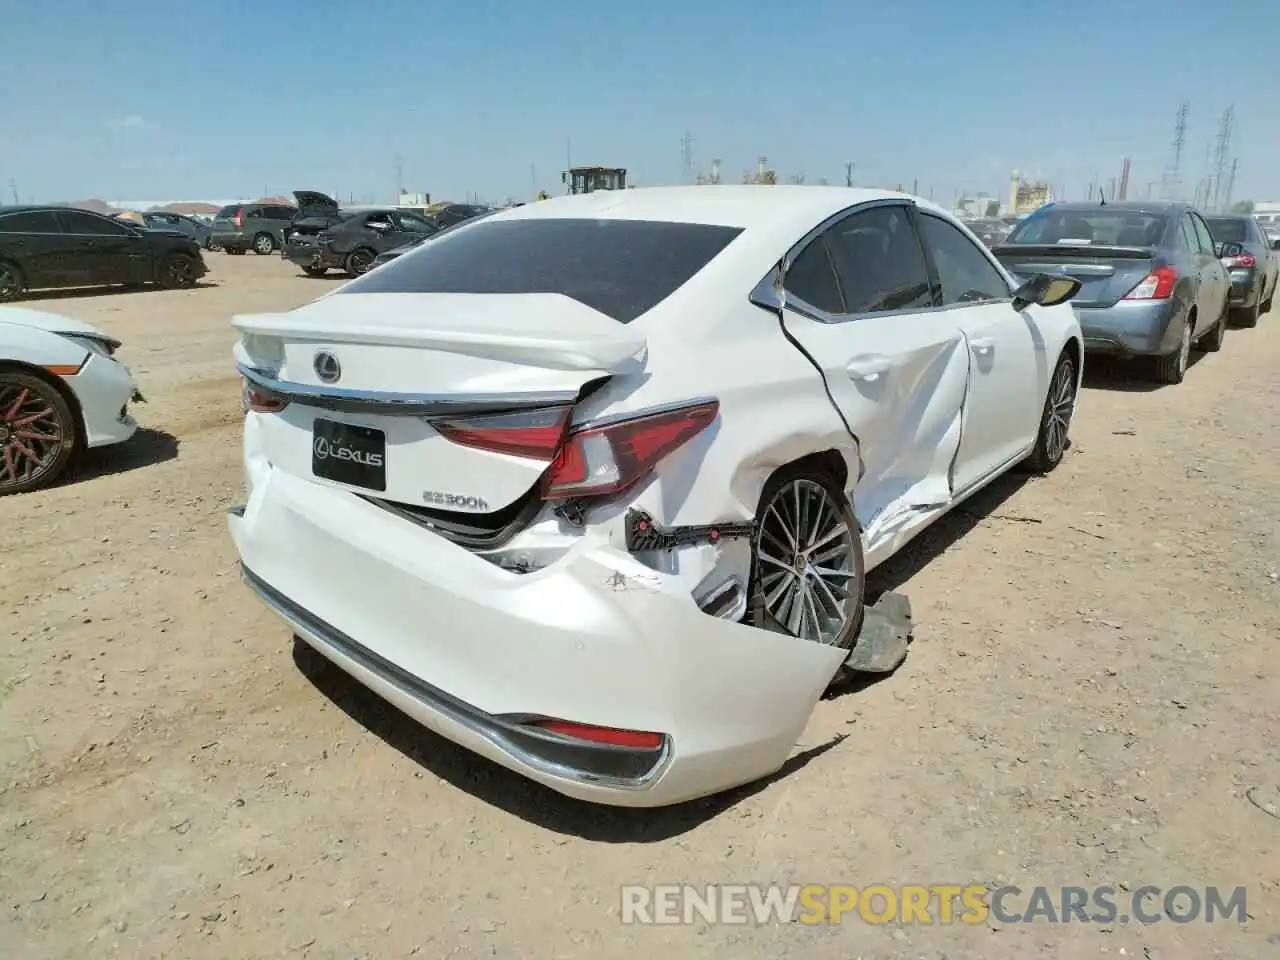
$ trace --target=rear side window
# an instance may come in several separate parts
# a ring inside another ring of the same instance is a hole
[[[223,207],[216,215],[216,218],[223,219],[231,219],[235,217],[240,209],[240,205],[231,205]]]
[[[128,235],[131,231],[118,221],[81,211],[59,211],[56,215],[65,233],[77,235],[104,236]]]
[[[401,257],[343,287],[341,294],[378,293],[455,293],[500,294],[552,293],[566,295],[623,323],[631,322],[667,298],[703,268],[743,231],[737,227],[652,221],[540,218],[523,220],[483,220],[437,236],[411,257]]]
[[[1229,242],[1244,243],[1248,241],[1247,232],[1247,224],[1245,218],[1209,218],[1207,222],[1214,240],[1221,242]]]
[[[61,232],[54,215],[50,212],[23,212],[0,217],[0,233],[6,232],[40,234],[57,234]]]
[[[786,292],[815,307],[830,314],[844,314],[844,303],[824,238],[819,237],[808,244],[787,270],[784,286]]]
[[[847,312],[851,314],[889,312],[916,309],[932,306],[932,289],[923,255],[905,206],[889,205],[852,214],[830,228],[825,234],[844,296]]]

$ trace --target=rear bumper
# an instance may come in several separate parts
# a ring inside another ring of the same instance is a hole
[[[785,762],[806,724],[814,704],[844,657],[843,651],[715,619],[699,611],[685,589],[608,544],[582,541],[549,566],[529,574],[513,573],[354,495],[281,472],[252,454],[246,462],[252,495],[243,511],[232,511],[228,522],[250,586],[296,634],[347,673],[429,729],[501,765],[574,798],[623,806],[662,806],[720,791],[774,772]],[[604,773],[597,761],[568,749],[577,742],[531,743],[519,720],[533,716],[666,735],[665,746],[641,767],[633,757],[626,776]]]
[[[1229,271],[1230,286],[1229,305],[1233,307],[1251,307],[1260,301],[1261,289],[1261,282],[1263,275],[1258,269],[1234,269]]]
[[[1110,307],[1075,307],[1087,351],[1124,357],[1165,355],[1177,350],[1181,334],[1181,305],[1179,301],[1171,299],[1160,301],[1122,301]]]
[[[329,269],[336,269],[342,267],[342,259],[334,255],[330,248],[315,244],[302,245],[291,242],[282,247],[282,258],[303,267],[323,267]]]
[[[239,232],[214,232],[211,236],[211,243],[224,249],[248,249],[252,239],[246,234]]]

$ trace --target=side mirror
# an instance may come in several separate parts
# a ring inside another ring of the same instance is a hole
[[[1222,242],[1215,245],[1215,252],[1219,259],[1226,259],[1240,256],[1245,252],[1242,244],[1235,242]]]
[[[1271,249],[1276,250],[1280,250],[1280,236],[1274,237],[1271,242]]]
[[[1066,276],[1041,273],[1032,277],[1014,292],[1012,304],[1015,310],[1021,311],[1031,304],[1049,307],[1067,302],[1078,293],[1082,285],[1080,280]]]

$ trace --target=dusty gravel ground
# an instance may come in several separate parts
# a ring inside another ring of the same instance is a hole
[[[1153,390],[1126,382],[1122,370],[1092,374],[1064,467],[1042,481],[1005,480],[935,529],[874,578],[913,599],[917,642],[895,676],[819,703],[791,769],[771,782],[671,811],[628,812],[576,805],[436,740],[310,656],[292,656],[288,635],[239,585],[223,511],[240,500],[238,386],[230,361],[230,314],[294,307],[333,285],[297,276],[277,259],[211,255],[211,285],[196,290],[47,298],[32,304],[93,322],[120,339],[151,403],[138,409],[145,429],[130,447],[92,456],[75,478],[51,491],[0,500],[0,904],[0,957],[558,957],[863,958],[1280,957],[1280,820],[1265,809],[1280,802],[1280,518],[1280,314],[1229,335],[1223,352],[1200,358],[1181,387]],[[625,927],[618,922],[621,883],[870,882],[1248,886],[1248,923],[888,927],[851,920],[841,925]]]

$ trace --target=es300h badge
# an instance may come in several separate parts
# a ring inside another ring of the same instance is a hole
[[[425,503],[435,506],[452,509],[476,512],[486,512],[490,509],[487,501],[479,497],[459,494],[445,493],[434,491],[424,491],[422,495]]]

